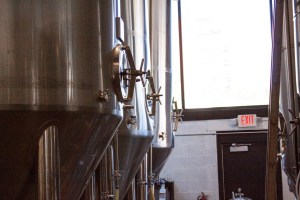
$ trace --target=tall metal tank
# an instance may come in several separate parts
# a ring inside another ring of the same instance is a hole
[[[150,41],[151,53],[151,71],[153,76],[154,84],[149,90],[149,94],[153,93],[159,95],[160,95],[159,100],[154,107],[156,113],[153,113],[154,125],[154,138],[152,142],[152,172],[154,176],[158,176],[168,157],[169,156],[174,145],[174,135],[172,125],[172,94],[171,87],[172,81],[171,58],[171,50],[172,52],[171,43],[171,0],[151,0],[150,27],[150,34],[151,43]],[[149,109],[154,111],[152,104]]]
[[[300,132],[299,125],[299,102],[300,104],[299,91],[300,86],[299,77],[299,38],[299,17],[295,15],[300,9],[298,2],[296,0],[289,4],[284,4],[284,18],[283,22],[282,49],[285,49],[281,53],[282,63],[281,67],[280,88],[280,99],[279,131],[281,141],[282,169],[286,174],[288,178],[288,184],[290,189],[296,196],[297,190],[297,183],[299,180],[299,166],[300,155],[298,150],[300,145],[300,141],[299,136]]]
[[[115,18],[114,1],[104,0],[99,1],[69,0],[1,0],[0,13],[0,133],[1,146],[0,151],[0,195],[2,199],[77,199],[91,174],[95,169],[121,120],[122,114],[115,99],[111,79],[111,51],[115,46]]]
[[[124,52],[124,61],[122,67],[122,83],[121,87],[128,92],[125,98],[121,97],[121,101],[123,101],[123,113],[124,119],[119,128],[118,134],[119,146],[119,167],[122,174],[119,185],[120,195],[120,199],[123,199],[136,173],[143,158],[150,146],[153,136],[152,126],[150,118],[145,105],[146,99],[145,89],[146,75],[146,70],[149,64],[149,57],[148,59],[149,50],[147,34],[147,12],[147,5],[145,0],[122,0],[120,3],[120,16],[124,22],[124,30],[125,36],[121,48]],[[132,94],[130,100],[126,99]],[[135,65],[133,70],[133,65]]]

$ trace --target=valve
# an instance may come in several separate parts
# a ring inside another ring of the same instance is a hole
[[[145,87],[145,83],[144,76],[148,73],[144,71],[143,72],[144,59],[142,59],[139,70],[138,68],[137,70],[136,68],[132,54],[129,46],[123,46],[119,44],[113,49],[112,54],[112,81],[114,90],[118,101],[123,102],[129,102],[132,100],[135,86],[136,82],[141,82],[143,86],[144,87]]]
[[[122,170],[114,170],[113,173],[112,177],[115,182],[117,187],[119,187],[119,182],[123,179],[122,175],[123,177],[124,171]]]
[[[174,126],[173,131],[177,131],[179,121],[183,122],[182,121],[182,119],[184,116],[183,114],[182,116],[183,110],[182,108],[180,112],[178,109],[177,101],[173,100],[175,99],[173,97],[172,104],[173,104],[175,108],[174,107],[172,117],[174,124],[175,122]]]
[[[100,196],[101,194],[101,199],[106,200],[113,200],[114,199],[114,195],[110,195],[108,191],[104,192],[101,192]]]
[[[289,111],[293,119],[290,121],[290,125],[291,124],[293,125],[293,127],[289,134],[290,135],[294,134],[296,130],[297,126],[298,126],[300,125],[300,121],[298,116],[297,118],[295,114],[290,108]]]
[[[155,181],[154,183],[155,175],[154,173],[149,173],[148,178],[148,184],[150,188],[153,184],[154,186]]]
[[[165,140],[166,136],[167,135],[163,132],[162,131],[159,135],[159,139],[160,138],[163,140]]]
[[[279,111],[278,120],[278,142],[280,142],[280,153],[277,154],[277,156],[281,158],[285,153],[287,146],[286,142],[287,140],[287,132],[286,121],[282,113],[282,112]]]
[[[146,181],[142,179],[137,179],[137,185],[140,186],[144,186],[148,185],[147,181]]]
[[[109,89],[105,89],[107,90],[102,91],[104,90],[99,90],[97,98],[98,101],[103,102],[108,102],[110,97],[111,96],[110,91]]]
[[[235,196],[233,197],[240,197],[238,198],[242,199],[240,198],[244,196],[244,193],[241,192],[241,188],[238,188],[238,192],[236,193],[233,192],[231,193]]]
[[[287,130],[286,127],[286,122],[282,113],[279,110],[278,121],[278,133],[279,139],[286,139]]]
[[[121,71],[121,75],[125,76],[125,77],[129,76],[129,79],[135,78],[133,79],[137,82],[141,81],[143,86],[144,87],[145,87],[145,83],[144,78],[143,76],[147,74],[147,72],[143,71],[144,59],[142,59],[139,70],[136,69],[132,54],[129,46],[125,46],[121,49],[124,50],[127,58],[128,64],[129,62],[130,69],[124,69],[122,73]],[[140,79],[137,79],[137,77],[140,77]]]
[[[136,127],[137,119],[136,121],[136,116],[129,116],[127,122],[128,125],[132,127]]]
[[[148,113],[150,116],[154,116],[156,112],[156,102],[160,102],[159,103],[161,106],[162,104],[160,100],[160,97],[164,95],[160,94],[161,88],[160,86],[157,92],[156,91],[154,83],[154,80],[152,76],[151,77],[150,72],[148,69],[146,78],[148,81],[150,86],[151,92],[152,93],[147,94],[146,97],[148,103],[147,103],[150,108],[151,106],[151,111],[148,110]],[[148,107],[146,108],[148,109]]]

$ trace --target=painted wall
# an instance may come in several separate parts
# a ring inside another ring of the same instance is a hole
[[[231,119],[229,120],[218,120],[196,121],[191,121],[185,122],[179,126],[175,139],[175,147],[170,156],[160,175],[160,178],[165,178],[169,181],[174,181],[175,200],[196,200],[202,191],[203,192],[208,195],[209,200],[219,200],[217,160],[216,131],[222,131],[245,130],[251,130],[248,128],[238,128],[235,119]],[[289,192],[285,175],[283,173],[283,188],[284,200],[294,200],[293,194]],[[267,118],[258,118],[258,127],[254,129],[267,129],[268,123]]]

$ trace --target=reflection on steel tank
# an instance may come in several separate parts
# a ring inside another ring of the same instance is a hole
[[[0,139],[1,143],[0,154],[1,166],[0,193],[1,199],[78,199],[85,184],[98,164],[120,123],[123,114],[116,100],[111,80],[112,73],[111,66],[111,51],[116,45],[116,39],[114,31],[115,15],[112,1],[52,0],[26,0],[22,1],[10,0],[2,0],[0,10],[1,15],[0,22],[0,71]],[[128,130],[135,129],[135,137],[141,128],[147,129],[141,136],[149,136],[146,122],[138,118],[137,128],[128,128]],[[138,144],[134,142],[134,147],[140,151]],[[138,55],[135,60],[140,60],[142,56]],[[125,113],[125,119],[131,116]],[[136,108],[141,109],[136,101]]]

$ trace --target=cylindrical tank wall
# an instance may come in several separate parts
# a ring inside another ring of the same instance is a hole
[[[0,158],[6,165],[0,165],[1,180],[0,185],[0,196],[5,199],[38,199],[37,152],[37,146],[41,135],[48,127],[57,126],[60,164],[60,185],[61,199],[77,199],[82,189],[99,162],[122,118],[122,113],[114,95],[111,80],[111,51],[116,44],[115,29],[115,20],[116,14],[114,2],[109,0],[99,1],[67,0],[26,0],[22,1],[12,0],[2,0],[0,10],[1,15],[0,22],[0,73],[0,124],[6,124],[0,127],[0,139],[1,143]],[[105,93],[105,98],[98,95]]]
[[[111,72],[108,54],[112,49],[116,40],[114,36],[114,23],[115,17],[112,2],[104,1],[103,2],[93,1],[87,2],[79,0],[74,1],[68,0],[44,0],[40,1],[34,0],[29,0],[25,1],[2,1],[0,10],[1,14],[0,26],[1,30],[0,37],[1,45],[0,49],[1,71],[0,75],[1,89],[0,105],[5,109],[14,105],[39,106],[57,106],[61,109],[82,109],[86,107],[98,109],[97,94],[99,90],[112,89],[110,81],[110,76]],[[100,106],[105,112],[112,113],[115,108],[114,97],[110,101]]]
[[[161,104],[158,103],[156,107],[156,115],[153,116],[154,120],[154,138],[152,143],[153,149],[153,173],[158,176],[174,145],[174,136],[172,126],[172,93],[171,89],[172,79],[171,54],[172,56],[171,33],[171,1],[169,0],[164,1],[156,0],[151,0],[151,7],[150,19],[151,23],[150,25],[151,51],[151,55],[152,73],[158,91],[160,87],[160,93],[164,96],[160,97]]]
[[[146,100],[145,89],[140,81],[135,84],[133,100],[130,102],[134,109],[124,109],[124,114],[123,112],[124,119],[119,128],[118,137],[119,135],[119,159],[120,169],[122,172],[122,178],[120,181],[120,199],[124,198],[125,194],[131,183],[142,161],[144,156],[149,148],[153,137],[152,124],[145,105]],[[146,71],[148,63],[149,41],[146,34],[147,30],[147,23],[146,19],[147,15],[147,6],[146,1],[135,0],[131,1],[127,1],[120,1],[121,13],[120,15],[124,22],[125,34],[124,43],[130,47],[137,70],[138,68],[139,70],[142,59],[145,59],[144,65],[141,70]],[[134,115],[134,124],[128,123]]]

